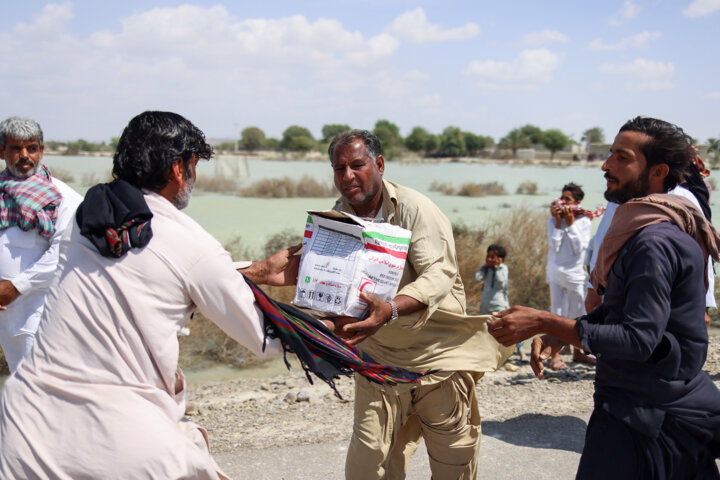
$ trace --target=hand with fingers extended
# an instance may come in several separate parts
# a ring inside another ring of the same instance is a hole
[[[301,255],[297,253],[302,247],[302,243],[288,248],[281,250],[265,260],[258,262],[254,262],[247,267],[237,270],[246,276],[255,283],[276,286],[287,286],[296,284]]]
[[[561,349],[566,343],[559,339],[548,335],[534,338],[531,347],[531,367],[537,378],[542,380],[544,367],[543,362]]]
[[[487,323],[489,333],[500,343],[505,346],[512,346],[537,334],[541,333],[542,317],[545,312],[522,306],[514,306],[509,309],[491,313],[496,320],[489,320]]]
[[[392,308],[390,304],[373,295],[367,294],[361,291],[360,296],[361,300],[367,302],[369,306],[369,313],[367,317],[361,320],[353,317],[334,317],[332,320],[335,326],[335,333],[352,345],[356,345],[375,333],[390,319],[392,312]]]

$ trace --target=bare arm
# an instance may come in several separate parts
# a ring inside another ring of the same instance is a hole
[[[296,253],[301,249],[302,245],[298,244],[276,253],[267,259],[259,262],[254,262],[246,268],[238,269],[238,271],[257,284],[263,284],[277,286],[286,286],[296,284],[300,259],[300,255]]]
[[[576,320],[560,316],[544,311],[522,306],[514,306],[509,309],[492,314],[497,319],[487,322],[489,333],[500,343],[506,346],[510,346],[539,334],[548,334],[566,343],[582,348],[576,328]]]

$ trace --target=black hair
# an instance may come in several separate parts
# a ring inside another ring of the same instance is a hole
[[[378,155],[382,155],[382,146],[377,136],[372,131],[364,130],[354,129],[341,132],[336,134],[329,146],[328,151],[331,163],[332,162],[335,149],[338,146],[347,146],[357,139],[363,140],[366,148],[366,153],[374,162]]]
[[[563,186],[561,192],[569,191],[573,197],[577,202],[581,202],[584,197],[584,192],[580,186],[572,182]]]
[[[491,244],[487,249],[487,253],[493,252],[500,258],[504,260],[507,254],[507,252],[505,248],[501,245],[497,244]]]
[[[653,118],[638,116],[628,121],[620,128],[619,132],[634,131],[642,133],[650,137],[640,148],[647,161],[647,169],[658,164],[668,164],[669,172],[664,181],[664,189],[668,191],[684,181],[694,156],[692,148],[692,138],[684,132],[682,128],[668,122]]]
[[[113,160],[113,177],[124,180],[137,187],[157,191],[169,183],[168,173],[172,165],[180,159],[182,159],[188,172],[190,159],[195,155],[202,159],[209,159],[213,153],[212,147],[206,142],[203,132],[182,116],[173,112],[146,111],[133,118],[121,134]]]

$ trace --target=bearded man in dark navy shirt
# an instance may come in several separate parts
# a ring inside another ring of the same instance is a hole
[[[598,261],[590,280],[604,296],[602,304],[590,313],[573,320],[518,305],[495,315],[498,319],[488,323],[489,330],[501,344],[511,345],[540,333],[547,334],[533,341],[531,367],[541,379],[544,360],[568,342],[596,355],[595,407],[588,425],[577,479],[720,479],[715,459],[720,457],[720,392],[702,368],[707,356],[708,335],[704,319],[707,263],[708,253],[717,260],[720,237],[695,206],[682,197],[664,194],[682,181],[693,159],[692,141],[679,127],[657,119],[638,117],[625,123],[613,143],[610,155],[602,167],[607,181],[606,199],[620,204],[599,252]]]

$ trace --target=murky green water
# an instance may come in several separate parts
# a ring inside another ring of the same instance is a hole
[[[600,167],[575,165],[564,167],[528,166],[514,166],[503,164],[456,163],[412,164],[391,162],[386,164],[385,178],[392,180],[422,192],[432,199],[453,222],[461,222],[469,226],[480,226],[489,219],[502,214],[510,208],[523,205],[532,209],[545,209],[551,200],[558,196],[563,185],[571,181],[581,184],[586,193],[583,203],[587,209],[606,204],[603,195],[605,184]],[[306,210],[331,208],[335,199],[257,199],[196,191],[186,212],[223,243],[241,237],[243,244],[255,249],[263,244],[268,236],[288,228],[303,232]],[[272,161],[257,159],[248,159],[249,177],[242,181],[245,185],[264,178],[299,177],[306,174],[330,184],[332,173],[328,162],[288,161]],[[44,160],[51,167],[59,167],[72,173],[77,180],[71,185],[83,194],[88,189],[81,184],[83,176],[105,180],[111,169],[111,159],[107,157],[61,157],[47,155]],[[457,187],[467,182],[482,183],[497,182],[503,185],[508,195],[480,197],[474,198],[444,195],[430,190],[432,182],[447,183]],[[514,194],[518,186],[525,181],[536,182],[541,193],[533,196]],[[214,160],[199,164],[198,175],[212,176],[215,172]]]

